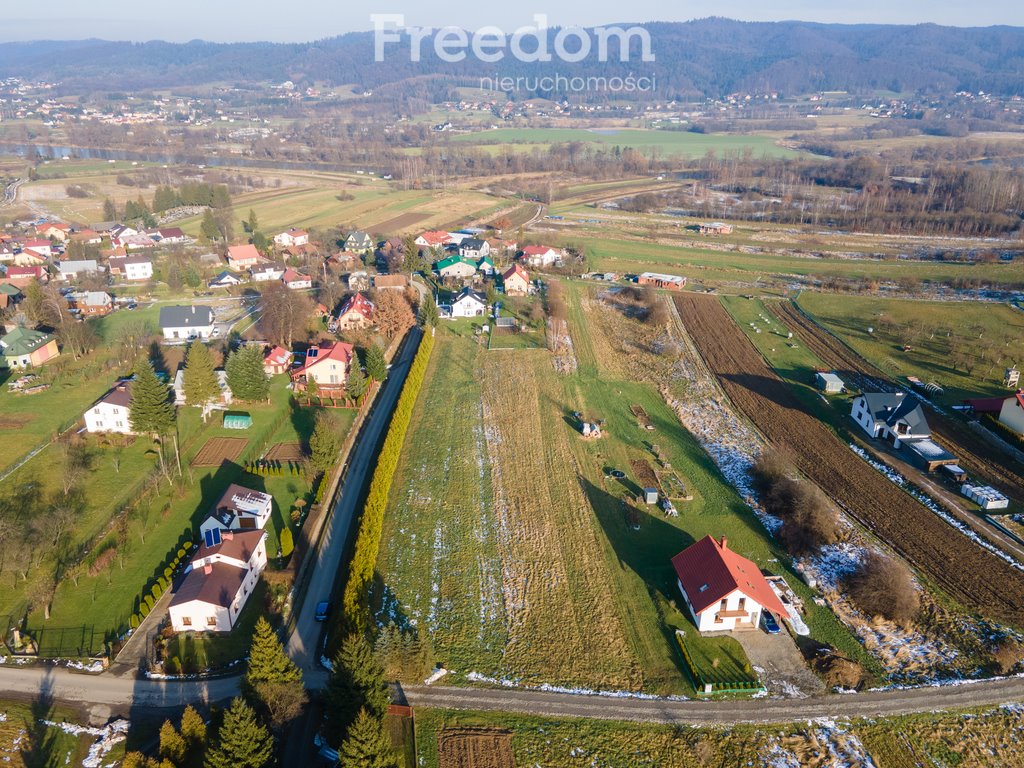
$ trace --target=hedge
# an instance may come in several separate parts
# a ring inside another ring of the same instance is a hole
[[[355,630],[364,630],[368,612],[367,597],[368,588],[373,579],[389,492],[418,394],[422,386],[434,341],[433,335],[425,334],[413,361],[394,411],[390,425],[378,458],[363,511],[343,600],[342,618]]]

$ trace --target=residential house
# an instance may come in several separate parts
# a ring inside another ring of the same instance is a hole
[[[0,242],[0,264],[14,264],[16,255],[13,247],[6,243]]]
[[[70,237],[70,242],[80,243],[84,245],[102,245],[102,235],[91,229],[85,229],[74,233]]]
[[[33,367],[38,366],[60,355],[55,337],[51,334],[21,327],[17,327],[0,338],[0,355],[3,359],[3,365],[10,369]]]
[[[268,376],[285,373],[287,373],[291,367],[292,360],[293,356],[289,351],[280,346],[274,346],[266,351],[264,355],[264,370]]]
[[[37,254],[47,258],[54,255],[54,250],[50,240],[42,239],[26,239],[21,241],[20,245],[22,250],[30,250]]]
[[[733,233],[733,226],[720,222],[713,222],[711,223],[700,223],[697,227],[699,233],[703,235],[727,235]]]
[[[165,339],[170,340],[208,339],[212,336],[214,328],[214,317],[212,307],[204,305],[172,305],[161,307],[159,318],[160,326]]]
[[[251,268],[250,275],[254,282],[267,282],[280,280],[285,273],[286,269],[283,265],[267,262]]]
[[[233,393],[228,385],[226,371],[217,368],[214,372],[219,389],[219,394],[201,406],[204,419],[212,410],[223,410],[233,402]],[[184,367],[180,367],[176,372],[172,387],[176,407],[181,407],[187,404],[184,388]]]
[[[84,417],[86,430],[91,433],[116,433],[128,435],[133,434],[130,423],[130,410],[131,398],[129,381],[124,380],[118,382],[113,388],[85,412]]]
[[[451,316],[455,318],[480,317],[486,315],[487,305],[486,297],[482,294],[475,291],[469,288],[465,288],[451,304]]]
[[[527,272],[520,264],[515,264],[502,274],[502,279],[504,290],[507,295],[525,295],[529,293],[530,287],[530,280]]]
[[[108,263],[110,274],[122,277],[128,281],[143,281],[152,279],[154,273],[152,260],[143,256],[121,256],[109,258]]]
[[[127,251],[133,251],[150,249],[155,248],[158,244],[158,240],[146,234],[135,234],[137,235],[124,236],[112,242],[112,245],[124,248]]]
[[[63,243],[68,241],[71,235],[71,226],[67,224],[51,222],[44,223],[35,225],[36,234],[43,238],[53,239]]]
[[[126,225],[118,224],[109,229],[108,233],[111,239],[112,244],[116,247],[117,243],[121,238],[134,236],[140,234],[140,232],[132,227]],[[102,231],[102,227],[96,227]]]
[[[403,274],[388,274],[386,275],[378,274],[373,276],[373,285],[376,290],[398,290],[403,291],[409,286],[409,280],[407,276]]]
[[[27,247],[23,245],[20,251],[13,255],[13,264],[16,266],[44,266],[48,263],[50,254],[41,250]]]
[[[162,245],[183,244],[191,242],[191,239],[179,228],[175,227],[173,228],[164,228],[146,231],[145,235]]]
[[[87,316],[104,316],[113,311],[113,299],[108,293],[101,291],[89,291],[85,292],[75,293],[68,296],[69,306]]]
[[[489,256],[491,252],[489,243],[485,240],[477,238],[467,238],[460,243],[459,248],[459,253],[463,258],[470,259],[477,261]]]
[[[249,244],[245,245],[229,246],[228,251],[227,262],[230,270],[237,272],[248,269],[257,265],[265,260],[254,245]]]
[[[24,288],[33,282],[37,281],[41,283],[46,283],[49,279],[49,274],[44,266],[8,266],[5,271],[4,282],[15,286],[19,288]]]
[[[418,236],[413,242],[418,246],[434,250],[441,249],[452,242],[452,239],[448,232],[438,231],[427,231]]]
[[[232,482],[222,495],[200,527],[201,534],[205,537],[206,532],[218,529],[222,531],[245,530],[258,530],[264,528],[272,512],[272,496],[264,492],[253,490]]]
[[[16,286],[5,283],[0,283],[0,309],[4,309],[17,303],[23,296],[21,290]]]
[[[447,278],[464,280],[472,278],[477,275],[477,265],[476,261],[470,259],[466,259],[458,255],[453,255],[437,262],[435,265],[435,269],[438,275],[443,279]]]
[[[637,284],[641,286],[647,286],[674,291],[678,291],[685,287],[687,281],[686,277],[658,273],[644,272],[637,276]]]
[[[757,628],[764,610],[779,618],[787,615],[780,599],[769,585],[756,564],[729,549],[727,539],[723,536],[720,542],[711,536],[706,536],[672,558],[678,585],[688,610],[700,632],[718,632]]]
[[[370,289],[371,285],[370,277],[366,271],[356,271],[349,273],[346,280],[349,290],[354,291],[365,291]]]
[[[309,234],[304,230],[293,228],[279,234],[274,237],[274,243],[281,247],[303,246],[309,244]]]
[[[355,269],[362,264],[362,257],[357,253],[350,251],[341,251],[330,256],[327,261],[329,268],[344,271],[350,271]]]
[[[354,346],[340,342],[332,342],[308,349],[302,366],[292,371],[292,380],[299,391],[305,391],[307,381],[312,380],[316,382],[318,390],[327,392],[343,390],[347,381],[348,374],[354,355]]]
[[[248,598],[255,589],[260,575],[267,565],[266,532],[262,530],[231,532],[210,532],[209,543],[205,539],[187,568],[185,575],[172,596],[168,610],[171,626],[174,631],[229,632],[235,625]]]
[[[281,277],[282,282],[290,289],[295,290],[303,290],[312,288],[312,280],[310,276],[301,273],[291,268],[287,268]]]
[[[541,267],[547,267],[555,264],[562,259],[562,250],[552,248],[547,246],[528,246],[523,249],[523,260],[528,266],[536,268]]]
[[[485,256],[478,260],[477,264],[477,268],[480,273],[486,277],[491,278],[497,273],[496,266],[489,256]]]
[[[329,324],[329,328],[332,332],[366,328],[373,325],[374,305],[364,294],[357,292],[348,297],[342,305],[336,316],[332,318]]]
[[[1018,434],[1024,436],[1024,390],[1019,390],[1013,395],[1004,399],[1000,408],[998,415],[998,421]]]
[[[366,232],[360,231],[354,231],[348,235],[345,241],[345,249],[351,251],[359,253],[366,253],[372,251],[374,247],[373,239]]]
[[[239,275],[227,270],[221,272],[208,282],[209,288],[230,288],[240,285],[243,281]]]
[[[916,396],[901,392],[891,393],[865,393],[854,399],[851,414],[855,422],[872,438],[884,440],[892,444],[893,448],[901,451],[915,466],[930,472],[942,467],[956,465],[957,458],[931,439],[931,433],[920,402]]]
[[[56,264],[60,279],[66,281],[78,280],[88,275],[95,274],[100,271],[97,261],[93,259],[87,260],[79,260],[61,261]]]

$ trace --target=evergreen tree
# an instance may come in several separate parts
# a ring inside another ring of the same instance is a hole
[[[209,348],[199,340],[192,342],[187,352],[183,377],[183,387],[186,404],[192,406],[204,406],[209,402],[216,399],[220,393],[220,389]]]
[[[313,434],[310,438],[311,463],[318,472],[326,472],[336,461],[340,445],[334,420],[325,410],[317,413]]]
[[[180,764],[184,759],[187,749],[186,742],[179,732],[174,727],[170,720],[166,720],[159,731],[159,753],[161,757],[176,764]]]
[[[247,401],[255,401],[266,400],[269,394],[270,383],[263,366],[263,351],[258,345],[247,345],[239,348],[228,357],[225,367],[228,385],[236,399]]]
[[[104,220],[110,222],[118,221],[118,212],[115,204],[111,199],[107,198],[104,202],[103,207],[103,212]]]
[[[346,386],[346,390],[349,396],[358,401],[366,392],[367,388],[367,380],[365,375],[362,371],[358,354],[354,353],[347,379]]]
[[[244,224],[246,232],[250,234],[256,233],[259,229],[257,216],[254,210],[250,209],[248,214],[248,218]]]
[[[365,362],[366,372],[369,377],[375,381],[382,382],[387,376],[387,364],[383,348],[378,344],[372,343],[365,352]]]
[[[168,388],[157,379],[151,363],[144,358],[136,367],[134,380],[131,385],[130,392],[131,396],[129,422],[133,432],[157,437],[168,434],[172,430],[174,423],[174,405],[170,402]]]
[[[206,737],[206,725],[199,713],[189,704],[185,709],[182,716],[180,732],[187,743],[190,749],[204,744]]]
[[[221,235],[220,229],[212,210],[208,208],[204,212],[200,228],[201,235],[208,241],[212,242],[218,240]]]
[[[339,749],[339,762],[347,768],[398,768],[398,761],[396,751],[390,737],[384,728],[383,717],[370,715],[365,708],[360,710]]]
[[[375,657],[368,641],[360,633],[351,633],[345,637],[335,657],[332,671],[328,679],[325,695],[325,708],[329,731],[337,741],[349,728],[363,706],[374,716],[383,717],[390,703],[390,697],[383,669]]]
[[[204,762],[204,768],[268,768],[272,764],[273,752],[273,742],[270,733],[258,722],[254,711],[242,697],[236,697],[225,714],[214,745],[208,750]]]
[[[257,623],[250,652],[249,666],[243,681],[244,690],[268,715],[275,728],[281,728],[297,716],[306,701],[306,697],[301,671],[285,653],[279,638],[265,618],[260,617]]]
[[[419,320],[422,327],[427,328],[433,328],[437,323],[439,319],[439,312],[435,301],[432,295],[428,292],[424,297],[419,308]]]

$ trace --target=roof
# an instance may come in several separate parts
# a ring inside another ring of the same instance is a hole
[[[827,384],[829,383],[842,386],[844,383],[840,377],[834,373],[824,372],[817,372],[815,376]]]
[[[365,231],[354,231],[347,236],[346,241],[350,240],[363,241],[371,239],[369,235]]]
[[[1004,397],[997,397],[995,398],[990,398],[974,399],[966,401],[969,406],[975,411],[979,413],[999,413],[1005,401],[1010,398]]]
[[[503,280],[507,280],[513,276],[517,275],[527,282],[529,281],[528,272],[518,264],[515,264],[502,274]]]
[[[339,361],[348,365],[352,360],[354,353],[353,345],[341,342],[325,343],[318,347],[314,347],[307,350],[305,361],[302,367],[295,371],[293,375],[301,375],[314,366],[328,359]]]
[[[184,238],[185,234],[182,229],[174,227],[176,228],[164,228],[156,230],[156,232],[162,239],[173,238]]]
[[[40,266],[8,266],[6,269],[6,276],[9,278],[33,276],[34,277],[40,277],[44,272],[44,268]]]
[[[95,272],[98,268],[97,260],[69,260],[59,262],[58,267],[60,272]]]
[[[0,294],[5,294],[9,296],[14,296],[21,295],[21,290],[15,286],[10,284],[5,283],[0,285]]]
[[[254,507],[264,507],[273,500],[269,494],[247,488],[233,482],[225,491],[214,507],[218,510],[227,509],[234,513],[249,511]]]
[[[901,420],[905,422],[915,433],[919,431],[928,431],[928,424],[919,400],[916,396],[900,392],[895,393],[867,393],[863,394],[868,409],[875,421],[881,421],[891,427]]]
[[[204,327],[213,324],[213,312],[211,307],[204,305],[174,305],[161,307],[159,319],[161,328]]]
[[[257,249],[252,243],[247,245],[231,246],[228,249],[228,258],[234,260],[248,260],[252,259],[259,260],[264,259]]]
[[[431,245],[443,245],[451,241],[451,238],[448,232],[444,231],[426,231],[420,235],[418,239],[422,239]]]
[[[248,568],[240,568],[232,564],[221,562],[215,562],[209,565],[209,574],[204,567],[190,569],[171,599],[170,605],[180,605],[197,600],[226,608],[230,606],[242,585],[248,572]],[[263,531],[257,531],[258,536],[266,535]],[[202,556],[204,547],[195,557]],[[235,534],[232,539],[237,538],[240,534]]]
[[[107,404],[124,407],[129,407],[131,402],[130,387],[130,383],[126,381],[122,381],[117,384],[104,396],[95,404]]]
[[[283,233],[290,236],[295,237],[307,236],[309,233],[304,230],[292,228]]]
[[[361,293],[357,292],[346,299],[338,313],[338,318],[342,317],[350,312],[355,312],[369,319],[373,319],[374,305],[366,296]]]
[[[0,338],[0,347],[4,356],[13,356],[29,354],[44,346],[55,339],[52,334],[21,327],[16,327],[8,333]]]
[[[299,272],[291,268],[287,268],[283,274],[281,279],[286,283],[294,282],[307,281],[311,279],[310,277]]]
[[[654,280],[665,283],[672,283],[683,284],[687,281],[685,277],[660,273],[645,272],[638,275],[639,279]]]
[[[725,536],[720,542],[709,535],[684,550],[671,559],[680,582],[695,613],[700,613],[718,603],[737,589],[772,613],[785,616],[785,610],[778,597],[768,584],[756,564],[729,549]]]
[[[902,441],[904,446],[924,459],[929,462],[942,461],[952,462],[956,461],[956,456],[946,450],[941,446],[930,439],[922,439],[918,440]]]
[[[487,301],[486,296],[469,288],[464,288],[452,303],[454,304],[469,298],[473,299],[486,307]]]
[[[460,248],[465,249],[478,250],[486,244],[486,241],[478,238],[467,238],[460,243]]]
[[[436,263],[435,267],[439,272],[444,269],[450,266],[461,263],[471,267],[475,272],[477,268],[477,262],[472,259],[468,259],[457,254],[444,258]]]
[[[542,255],[557,249],[546,246],[526,246],[523,250],[523,254],[527,256],[534,255]]]
[[[275,346],[264,354],[264,359],[265,363],[274,363],[284,365],[288,363],[292,354],[280,346]]]
[[[85,293],[82,302],[84,305],[93,306],[105,306],[112,303],[112,299],[110,295],[105,292],[99,291],[90,291]]]

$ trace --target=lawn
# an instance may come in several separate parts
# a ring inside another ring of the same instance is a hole
[[[946,390],[939,402],[958,405],[964,398],[1006,395],[1007,390],[1001,386],[1004,368],[1024,360],[1024,313],[1005,304],[970,302],[926,302],[814,293],[803,293],[797,303],[807,312],[874,365],[906,383],[905,376],[914,375],[926,382],[936,382]]]
[[[97,737],[87,734],[66,733],[61,727],[44,725],[41,720],[72,725],[79,723],[82,719],[73,710],[44,700],[38,700],[29,705],[12,701],[0,701],[0,762],[12,768],[61,768],[68,765],[81,765]],[[115,764],[124,756],[123,742],[103,756],[103,764]]]

